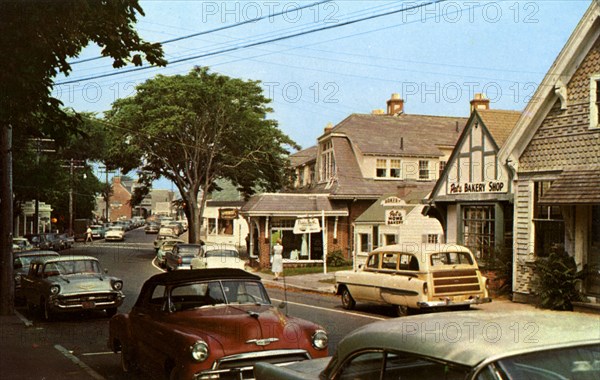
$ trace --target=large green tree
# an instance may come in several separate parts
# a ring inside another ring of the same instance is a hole
[[[164,76],[160,75],[138,86],[134,96],[116,101],[107,116],[108,120],[121,134],[113,144],[116,155],[139,157],[142,176],[148,182],[161,177],[169,179],[176,185],[185,204],[184,209],[190,225],[190,242],[199,242],[202,217],[206,196],[216,188],[215,181],[221,178],[228,179],[246,195],[252,194],[256,188],[274,191],[284,186],[289,178],[288,148],[298,146],[277,127],[276,121],[267,118],[269,100],[263,94],[259,82],[243,80],[209,72],[208,68],[196,67],[187,75]]]
[[[77,123],[60,108],[61,102],[50,95],[55,76],[60,72],[68,74],[71,69],[68,59],[76,57],[82,49],[93,41],[102,48],[102,55],[113,57],[113,67],[122,67],[129,63],[141,65],[144,59],[153,64],[165,64],[160,46],[146,42],[141,39],[134,27],[138,14],[144,14],[137,0],[107,0],[103,1],[69,0],[39,2],[25,0],[21,1],[0,1],[0,53],[4,62],[0,74],[0,203],[0,315],[13,314],[14,289],[12,266],[12,148],[12,130],[25,130],[34,137],[53,137],[60,144],[61,136],[75,129]]]

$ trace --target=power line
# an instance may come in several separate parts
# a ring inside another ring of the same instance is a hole
[[[402,8],[373,15],[343,22],[338,24],[325,26],[305,31],[290,34],[261,41],[249,43],[220,50],[201,54],[182,58],[169,62],[171,64],[179,63],[197,59],[204,58],[221,54],[253,47],[306,35],[350,25],[361,22],[391,15],[405,12],[448,1],[449,0],[435,0],[429,2]],[[125,70],[91,76],[89,77],[55,83],[59,85],[69,84],[123,74],[145,70],[155,66],[142,66]]]

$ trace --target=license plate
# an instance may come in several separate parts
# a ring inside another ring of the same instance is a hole
[[[83,310],[84,309],[91,309],[95,308],[95,302],[90,301],[86,301],[82,303]]]

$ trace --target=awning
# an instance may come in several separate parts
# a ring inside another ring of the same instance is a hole
[[[539,203],[550,205],[581,205],[600,204],[600,165],[591,165],[586,167],[580,167],[576,169],[570,169],[563,171],[541,198]]]

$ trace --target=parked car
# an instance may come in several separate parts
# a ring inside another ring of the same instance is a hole
[[[320,380],[335,379],[462,379],[493,380],[516,379],[596,379],[600,377],[600,332],[597,316],[568,312],[529,311],[493,312],[464,311],[447,313],[432,313],[387,320],[366,325],[349,334],[339,343],[335,354],[330,358],[300,362],[284,367],[279,367],[266,363],[256,363],[255,374],[257,380],[310,379]]]
[[[125,372],[137,370],[147,373],[158,374],[171,379],[247,379],[252,377],[252,364],[262,360],[278,364],[326,356],[328,336],[321,326],[295,317],[289,317],[278,308],[272,305],[259,276],[241,270],[229,269],[208,269],[201,270],[177,271],[155,275],[146,281],[134,306],[128,314],[118,314],[110,320],[108,345],[113,352],[121,352],[121,364]]]
[[[21,284],[22,293],[31,312],[38,308],[45,320],[50,320],[55,313],[88,310],[105,310],[108,316],[116,314],[118,307],[122,304],[124,297],[122,290],[124,284],[120,279],[108,276],[101,270],[99,261],[95,258],[90,256],[60,256],[35,259],[30,262],[28,273],[22,277]]]
[[[144,230],[146,234],[158,234],[160,227],[161,226],[157,223],[151,222],[145,225]]]
[[[91,225],[90,227],[92,231],[92,238],[95,239],[101,239],[105,238],[105,229],[103,225]]]
[[[352,309],[357,301],[397,306],[399,316],[407,315],[412,309],[434,309],[467,308],[471,305],[490,302],[487,279],[482,275],[472,254],[468,248],[456,245],[446,244],[423,245],[420,249],[406,243],[381,247],[369,254],[366,264],[353,271],[340,271],[335,273],[336,293],[341,296],[343,308]]]
[[[14,237],[13,240],[12,244],[13,252],[15,252],[28,251],[34,249],[34,247],[28,239],[24,237]]]
[[[30,241],[34,248],[42,250],[49,250],[60,251],[60,241],[56,238],[56,234],[52,233],[43,233],[39,234],[29,234],[24,236]]]
[[[235,246],[222,244],[208,244],[202,246],[202,250],[198,256],[193,258],[190,265],[192,269],[223,268],[230,268],[245,269],[245,261],[241,259],[238,251]]]
[[[176,235],[172,234],[161,234],[159,233],[153,243],[153,244],[155,251],[157,251],[164,240],[172,239],[176,239],[180,238]]]
[[[163,227],[160,228],[171,228],[175,234],[179,236],[179,235],[183,234],[184,231],[183,226],[182,224],[176,221],[171,221]]]
[[[111,225],[105,234],[105,240],[108,241],[124,241],[125,239],[125,230],[123,226],[121,225]]]
[[[13,266],[15,286],[15,300],[20,302],[23,298],[21,290],[21,281],[23,276],[27,275],[32,260],[37,259],[41,259],[55,257],[59,257],[58,253],[54,251],[44,250],[32,250],[26,251],[14,252],[13,261]]]
[[[167,252],[171,252],[176,245],[182,243],[186,243],[180,239],[164,239],[157,252],[156,257],[157,265],[162,268],[166,267],[165,266],[166,256]]]
[[[57,234],[56,237],[59,241],[59,245],[61,250],[71,248],[74,244],[74,238],[73,236],[69,236],[66,232],[62,234]]]
[[[183,269],[191,269],[191,262],[193,258],[198,256],[201,252],[202,248],[202,244],[177,244],[170,252],[166,252],[165,259],[165,267],[167,271]]]

